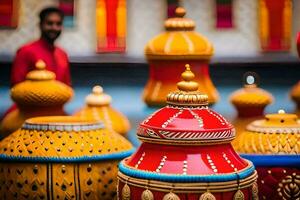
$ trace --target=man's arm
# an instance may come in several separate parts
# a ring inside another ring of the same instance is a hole
[[[16,84],[24,81],[26,77],[26,74],[29,72],[30,68],[30,58],[27,51],[21,48],[17,51],[11,70],[11,86],[13,86]]]

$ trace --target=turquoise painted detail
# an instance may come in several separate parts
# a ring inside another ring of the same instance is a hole
[[[61,163],[66,162],[71,163],[92,162],[98,161],[113,160],[120,160],[129,156],[133,153],[135,152],[135,148],[125,151],[116,153],[100,155],[89,156],[69,157],[42,157],[16,156],[12,156],[4,154],[0,154],[0,162],[26,162],[45,163]]]
[[[179,175],[173,174],[167,174],[144,171],[136,169],[132,169],[127,167],[121,162],[119,165],[119,171],[126,175],[131,177],[149,180],[153,180],[169,182],[185,182],[189,183],[196,182],[223,182],[236,180],[243,179],[248,177],[254,173],[255,169],[252,163],[251,163],[250,167],[238,173],[219,174],[205,175],[185,175],[177,174]]]

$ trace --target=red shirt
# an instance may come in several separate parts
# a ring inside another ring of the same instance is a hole
[[[46,69],[55,73],[56,75],[56,79],[68,85],[71,85],[70,73],[68,56],[65,51],[58,47],[50,44],[42,38],[38,40],[33,42],[25,45],[18,50],[13,63],[11,74],[11,84],[12,86],[16,84],[24,81],[27,73],[35,68],[35,64],[39,59],[43,60],[46,64]]]

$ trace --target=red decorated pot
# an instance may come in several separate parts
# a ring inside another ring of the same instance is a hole
[[[207,107],[208,103],[208,97],[198,92],[198,83],[193,81],[194,75],[190,70],[188,65],[186,70],[182,75],[183,81],[177,83],[178,91],[169,93],[167,97],[167,106],[155,112],[140,124],[137,134],[142,143],[135,154],[120,163],[119,168],[118,198],[124,200],[147,200],[159,199],[168,200],[178,200],[195,199],[199,200],[216,199],[220,200],[257,199],[256,172],[251,162],[241,158],[234,150],[230,143],[235,138],[235,131],[233,127],[224,117]]]

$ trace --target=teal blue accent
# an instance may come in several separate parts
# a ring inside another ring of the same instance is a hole
[[[119,171],[128,176],[141,179],[152,180],[162,181],[169,182],[177,182],[175,183],[184,182],[190,183],[197,182],[223,182],[236,180],[243,179],[248,177],[254,173],[255,169],[252,163],[250,167],[238,173],[223,174],[201,175],[178,175],[158,173],[139,170],[137,169],[132,169],[127,167],[121,162],[119,165]]]
[[[69,28],[73,28],[75,25],[75,21],[74,23],[75,19],[74,16],[65,16],[64,18],[64,22],[63,20],[64,27]]]
[[[252,161],[256,167],[295,167],[299,168],[300,164],[300,155],[267,155],[249,154],[239,154],[244,158]]]
[[[61,163],[66,162],[71,163],[92,162],[108,160],[120,160],[129,156],[136,151],[134,147],[133,149],[126,151],[116,153],[100,155],[88,156],[68,157],[40,157],[16,156],[12,156],[4,154],[0,154],[0,162],[25,162],[46,163]]]

